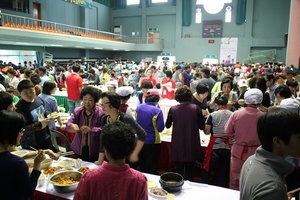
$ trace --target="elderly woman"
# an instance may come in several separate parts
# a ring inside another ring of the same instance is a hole
[[[171,160],[175,161],[175,166],[176,172],[181,174],[187,180],[192,180],[194,172],[195,161],[200,158],[201,154],[200,149],[200,142],[199,129],[204,130],[205,126],[205,123],[201,108],[195,104],[191,103],[193,95],[190,89],[186,86],[181,86],[176,90],[175,95],[175,100],[181,104],[170,107],[166,123],[166,128],[170,128],[173,124],[172,131],[171,154]]]
[[[230,178],[229,187],[232,189],[239,190],[239,178],[241,169],[243,165],[247,158],[255,153],[255,151],[260,144],[257,133],[257,121],[259,117],[264,113],[257,109],[262,102],[263,98],[263,94],[260,89],[252,88],[247,91],[244,96],[245,102],[247,106],[245,109],[241,109],[233,113],[228,120],[225,126],[225,131],[226,135],[230,138],[234,138],[234,143],[231,150],[230,173]]]
[[[46,81],[43,86],[42,93],[38,95],[44,102],[45,111],[49,114],[54,112],[58,112],[58,107],[57,100],[51,95],[54,94],[56,92],[57,86],[56,82],[52,81]],[[49,129],[56,129],[55,123],[54,119],[50,119]],[[63,125],[61,121],[60,117],[57,119],[61,128],[62,128]]]
[[[27,199],[34,191],[36,187],[38,179],[41,173],[40,170],[41,162],[46,158],[44,151],[39,151],[34,161],[33,171],[29,177],[28,171],[28,167],[24,159],[14,155],[9,152],[9,149],[13,146],[19,145],[23,132],[23,128],[25,125],[25,121],[24,117],[20,114],[15,112],[11,112],[3,109],[0,113],[0,124],[1,128],[0,143],[0,177],[1,175],[0,187],[1,199],[17,199],[15,200]]]
[[[102,94],[102,105],[101,103],[102,108],[105,113],[105,116],[101,119],[101,123],[102,127],[107,124],[109,124],[113,122],[118,120],[130,125],[130,127],[134,130],[137,135],[138,140],[134,150],[130,156],[129,158],[129,162],[134,163],[138,162],[138,156],[144,144],[144,141],[146,137],[146,133],[142,127],[134,120],[134,118],[124,113],[119,111],[120,105],[121,100],[119,95],[115,93],[107,92],[103,93]],[[105,157],[104,150],[102,145],[100,145],[100,151],[98,159],[99,160],[94,163],[100,165],[103,163]]]
[[[140,153],[139,158],[139,170],[145,173],[157,174],[157,169],[160,152],[161,146],[161,141],[159,132],[163,131],[165,126],[164,121],[163,114],[161,109],[157,107],[157,105],[160,99],[159,91],[154,89],[149,89],[148,93],[144,103],[138,106],[136,110],[136,115],[137,113],[136,119],[139,125],[145,130],[147,134],[144,145]]]
[[[72,143],[71,144],[71,148],[75,153],[75,157],[86,161],[93,162],[97,160],[99,151],[99,147],[101,130],[101,119],[104,115],[102,108],[96,105],[99,99],[99,93],[98,89],[91,86],[88,86],[83,88],[80,94],[80,97],[82,101],[82,106],[75,108],[73,114],[69,120],[66,126],[67,131],[71,132],[76,134]]]

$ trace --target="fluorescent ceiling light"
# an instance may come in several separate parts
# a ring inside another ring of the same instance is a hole
[[[104,48],[100,48],[96,47],[93,49],[102,49]]]
[[[82,46],[74,46],[77,48],[85,48]]]
[[[58,47],[62,47],[64,45],[54,44],[50,44],[50,46]]]
[[[24,42],[14,42],[17,44],[30,45],[30,43]]]
[[[111,49],[115,51],[120,50],[118,49]]]

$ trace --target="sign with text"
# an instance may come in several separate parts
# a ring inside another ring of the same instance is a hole
[[[62,0],[66,2],[67,2],[81,6],[86,7],[92,9],[92,0]]]
[[[230,64],[234,64],[236,63],[237,55],[238,42],[238,38],[223,38],[221,39],[220,54],[220,63],[226,64],[226,65]]]

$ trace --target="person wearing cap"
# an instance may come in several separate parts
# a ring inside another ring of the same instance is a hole
[[[106,86],[107,86],[107,91],[110,92],[116,93],[117,84],[116,81],[109,81]]]
[[[235,141],[232,147],[231,152],[230,175],[230,182],[229,187],[232,189],[239,190],[239,179],[240,171],[244,162],[249,156],[253,155],[256,149],[260,144],[257,134],[256,125],[258,118],[264,113],[258,110],[258,106],[262,103],[263,98],[263,94],[258,88],[253,88],[246,91],[244,97],[247,107],[234,112],[230,117],[225,126],[225,131],[226,135],[230,138],[234,138]]]
[[[136,120],[139,125],[145,130],[147,134],[144,145],[139,155],[139,170],[144,173],[157,174],[157,169],[159,158],[161,146],[161,141],[159,132],[163,132],[165,125],[163,115],[163,113],[161,109],[157,107],[157,105],[160,99],[160,95],[158,90],[154,89],[151,89],[147,91],[147,96],[144,103],[140,105],[136,108]]]
[[[178,87],[175,93],[175,99],[179,104],[171,107],[169,110],[166,122],[166,128],[170,128],[172,126],[171,156],[171,160],[175,162],[175,171],[183,176],[185,180],[189,180],[192,181],[194,173],[196,160],[200,158],[201,154],[200,147],[201,147],[200,142],[199,129],[204,130],[205,126],[205,121],[200,107],[196,105],[191,102],[193,95],[189,87],[185,86]]]
[[[242,79],[238,81],[238,99],[236,103],[234,105],[235,108],[238,109],[242,106],[243,107],[245,107],[244,95],[247,90],[248,86],[247,81],[244,79]]]
[[[128,159],[129,163],[136,163],[138,160],[138,156],[144,144],[145,139],[146,137],[146,133],[142,127],[136,122],[134,118],[126,114],[119,111],[120,106],[121,102],[120,96],[116,93],[109,92],[105,92],[101,94],[102,100],[101,106],[104,112],[105,112],[105,116],[102,117],[101,122],[101,126],[103,127],[107,124],[113,123],[113,122],[118,120],[123,122],[129,125],[135,132],[137,136],[137,142],[134,150]],[[98,156],[98,160],[94,163],[100,165],[103,163],[105,156],[103,146],[100,140],[100,151]]]
[[[285,160],[287,156],[298,158],[300,157],[300,148],[299,150],[300,142],[300,126],[299,124],[300,118],[299,114],[295,113],[283,108],[275,108],[260,116],[257,122],[257,133],[261,146],[255,150],[255,154],[247,159],[242,168],[240,178],[240,200],[247,200],[251,199],[264,200],[286,200],[291,199],[292,193],[288,192],[284,178],[293,171],[295,167]],[[299,184],[299,178],[295,180]]]
[[[230,138],[226,136],[224,128],[225,125],[232,113],[232,111],[229,111],[227,108],[228,99],[224,95],[220,94],[216,97],[215,102],[216,111],[215,111],[209,115],[206,121],[206,126],[204,132],[206,135],[211,134],[209,144],[208,144],[203,165],[203,169],[202,177],[204,183],[214,184],[212,182],[213,174],[215,174],[216,185],[227,188],[229,187],[230,156],[232,154],[230,153],[231,143]],[[219,166],[217,170],[216,172],[216,166]]]
[[[133,117],[131,110],[128,105],[127,102],[130,99],[131,95],[134,91],[132,87],[133,86],[122,86],[118,88],[117,87],[116,93],[120,96],[121,102],[119,110],[120,111],[129,115]]]
[[[256,88],[260,90],[263,94],[263,99],[261,105],[259,107],[260,110],[264,112],[265,112],[269,109],[270,105],[270,97],[268,92],[267,91],[267,87],[266,80],[263,76],[257,77],[254,76],[253,78],[249,80],[249,84],[250,88]]]

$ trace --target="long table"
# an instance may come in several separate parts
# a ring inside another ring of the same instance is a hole
[[[185,200],[189,199],[190,200],[197,200],[201,199],[210,200],[239,200],[239,191],[237,191],[220,187],[204,184],[186,181],[185,182],[182,189],[180,192],[173,193],[175,196],[175,200],[181,200],[179,199]],[[60,193],[56,192],[51,183],[41,187],[37,186],[36,190],[33,196],[28,199],[30,200],[72,200],[74,193]],[[150,174],[145,174],[148,180],[149,181],[158,183],[157,184],[160,188],[159,181],[160,176]],[[82,161],[82,166],[87,166],[92,169],[94,168],[101,167],[89,162]],[[149,200],[153,200],[155,199],[149,194]],[[55,163],[57,161],[54,161],[54,165]]]

